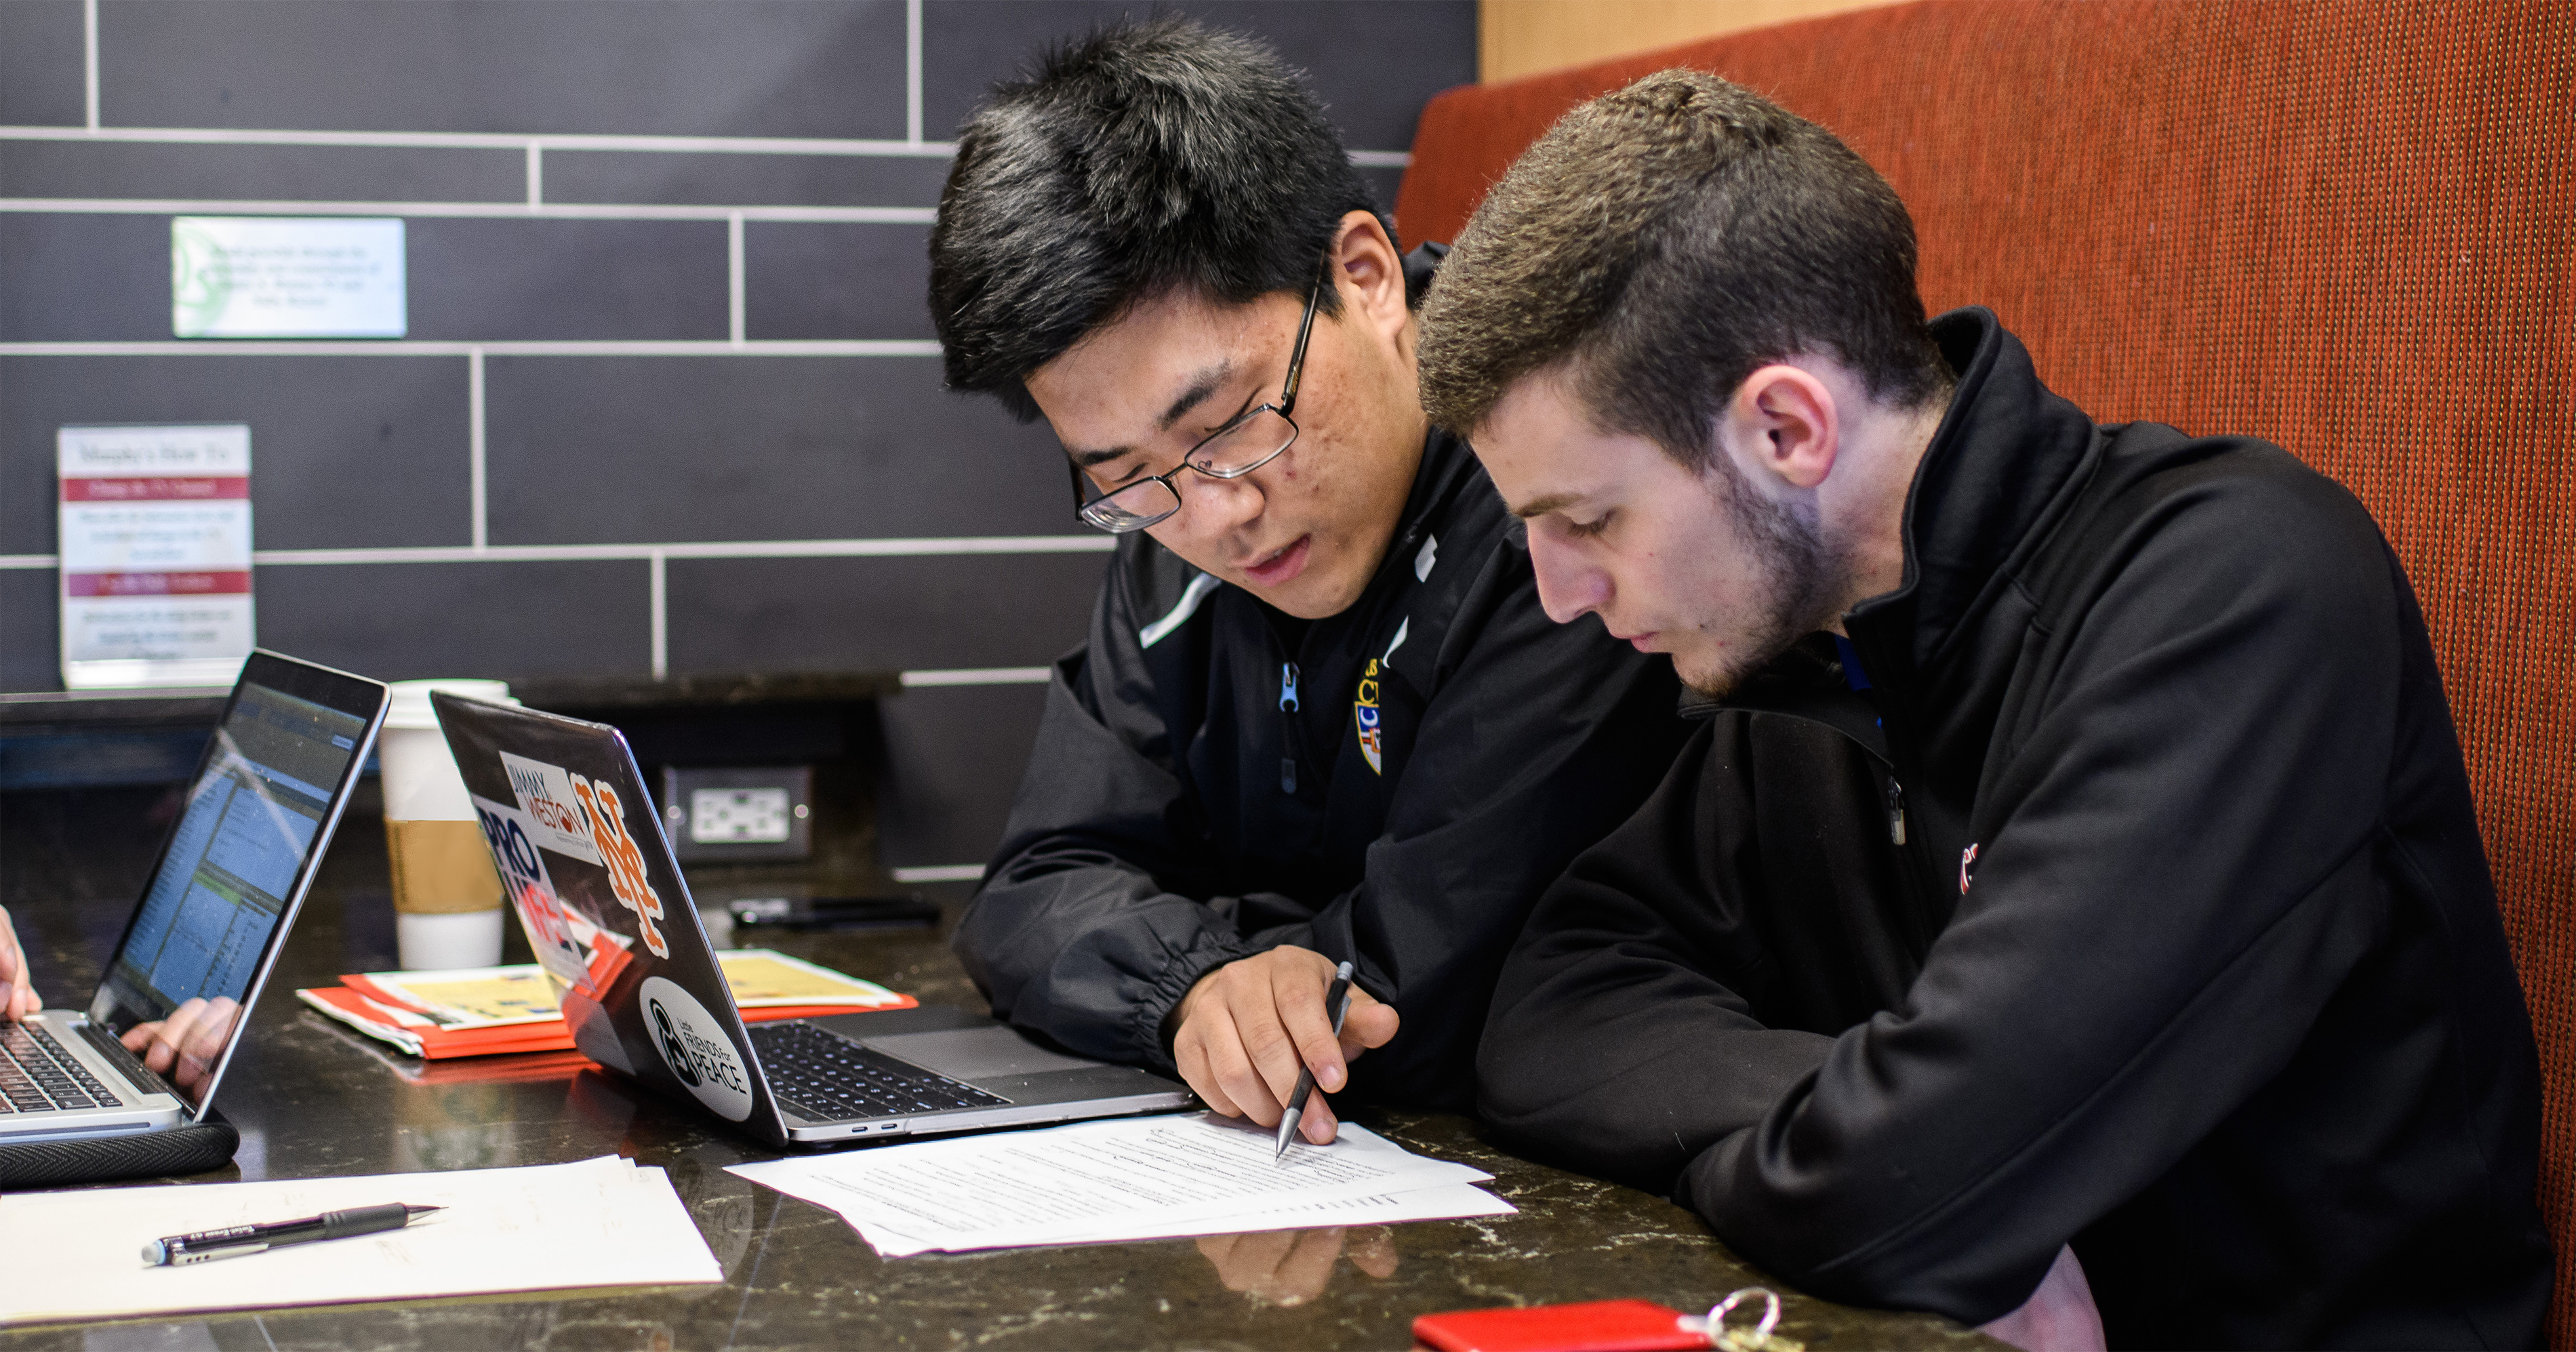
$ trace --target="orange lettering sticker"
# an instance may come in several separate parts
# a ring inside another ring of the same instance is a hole
[[[619,903],[637,914],[641,940],[657,958],[669,957],[668,943],[655,922],[665,915],[664,905],[648,882],[639,850],[623,824],[621,800],[610,785],[591,782],[576,774],[569,776],[575,794],[589,815],[592,840],[608,871],[613,892]]]

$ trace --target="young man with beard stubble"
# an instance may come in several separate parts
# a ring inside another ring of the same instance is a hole
[[[1213,1108],[1275,1126],[1302,1065],[1324,1090],[1419,1106],[1471,1107],[1473,1054],[1497,967],[1541,888],[1644,798],[1687,736],[1668,668],[1598,633],[1553,626],[1492,487],[1462,441],[1424,421],[1414,374],[1415,304],[1431,281],[1437,250],[1403,255],[1331,126],[1293,71],[1250,40],[1173,19],[1109,29],[1046,55],[1028,79],[1002,85],[964,127],[932,237],[931,303],[952,389],[993,395],[1025,419],[1044,416],[1066,450],[1074,510],[1118,539],[1083,648],[1056,664],[1038,739],[998,854],[953,939],[960,959],[1001,1016],[1079,1052],[1175,1072]],[[1353,1005],[1337,1042],[1323,999],[1340,961],[1356,966]],[[1336,1120],[1318,1095],[1300,1124],[1310,1141],[1330,1141]]]
[[[1983,309],[1923,318],[1910,219],[1888,185],[1830,134],[1716,77],[1672,70],[1576,110],[1524,156],[1466,229],[1424,314],[1423,388],[1433,420],[1465,430],[1527,537],[1549,613],[1671,656],[1708,720],[1654,798],[1548,891],[1502,973],[1478,1065],[1489,1120],[1587,1169],[1672,1191],[1750,1260],[1819,1296],[1952,1315],[2033,1347],[2535,1346],[2550,1291],[2551,1251],[2535,1202],[2539,1118],[2536,1053],[2425,626],[2396,559],[2353,497],[2272,445],[2139,423],[2103,427],[2041,385],[2028,352]]]

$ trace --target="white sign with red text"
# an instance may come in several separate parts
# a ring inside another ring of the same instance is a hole
[[[183,426],[69,426],[58,429],[60,629],[65,688],[230,685],[255,644],[249,427],[231,424]]]

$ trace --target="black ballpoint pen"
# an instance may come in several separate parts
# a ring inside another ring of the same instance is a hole
[[[1315,1081],[1311,1068],[1302,1068],[1276,1134],[1274,1159],[1281,1158],[1297,1127],[1303,1111],[1315,1087]],[[1353,971],[1353,963],[1344,960],[1337,968],[1335,978],[1328,991],[1325,1003],[1332,1012],[1332,1031],[1338,1037],[1348,1010]]]
[[[251,1224],[161,1238],[143,1245],[142,1256],[150,1264],[176,1266],[253,1253],[287,1245],[344,1238],[405,1228],[414,1218],[445,1208],[396,1203],[326,1212],[316,1216],[274,1223]]]

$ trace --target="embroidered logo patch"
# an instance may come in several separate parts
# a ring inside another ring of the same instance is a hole
[[[1959,873],[1959,890],[1961,897],[1967,895],[1972,882],[1975,863],[1979,852],[1979,845],[1973,843],[1963,851]]]
[[[1364,757],[1372,772],[1382,775],[1383,739],[1379,704],[1380,686],[1380,660],[1371,659],[1359,683],[1354,712],[1358,743]]]

